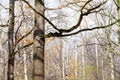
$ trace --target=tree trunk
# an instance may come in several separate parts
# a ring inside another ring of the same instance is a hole
[[[111,74],[111,80],[115,80],[114,71],[114,67],[113,54],[111,53],[109,53],[110,62]]]
[[[14,59],[13,50],[14,44],[13,40],[14,28],[14,4],[15,0],[10,0],[9,3],[9,23],[8,36],[8,48],[9,52],[8,57],[8,72],[7,79],[10,80],[14,80]]]
[[[41,36],[44,35],[45,31],[44,33],[44,24],[45,24],[44,20],[41,16],[36,13],[35,14],[35,22],[34,37],[34,42],[33,57],[33,80],[44,80],[44,46],[45,42],[44,37]],[[44,15],[44,10],[45,12],[44,8],[44,4],[43,0],[35,0],[35,9]]]
[[[95,45],[96,43],[95,48],[96,60],[96,71],[97,73],[96,74],[98,75],[96,76],[98,80],[99,80],[99,68],[98,55],[98,48],[97,43],[98,45],[97,39],[95,39]]]
[[[25,49],[24,51],[24,55],[23,53],[24,57],[24,80],[28,80],[27,71],[27,63],[26,65],[27,57]]]
[[[83,77],[82,79],[85,80],[85,61],[84,57],[85,59],[84,54],[84,45],[82,45],[82,65],[83,73],[82,71]],[[83,43],[84,43],[84,42],[83,41]]]

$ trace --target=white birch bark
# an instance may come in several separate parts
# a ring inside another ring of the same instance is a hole
[[[104,60],[102,58],[102,80],[106,80],[104,78]]]
[[[82,46],[82,59],[83,71],[83,80],[85,80],[85,67],[84,54],[84,46]]]
[[[64,74],[65,76],[64,72],[65,74],[64,66],[65,68],[64,63],[64,54],[63,52],[62,59],[62,74],[63,80],[65,79],[65,78]]]
[[[66,75],[67,75],[65,79],[65,80],[69,80],[68,75],[69,62],[69,53],[67,51],[65,57],[66,55]]]
[[[115,80],[114,71],[114,63],[113,65],[114,61],[113,63],[113,57],[112,53],[109,53],[110,61],[111,73],[111,80]]]
[[[24,80],[28,80],[27,74],[27,70],[26,61],[26,56],[27,56],[25,52],[25,49],[24,51]]]
[[[99,66],[98,59],[98,48],[97,43],[97,39],[95,39],[95,44],[96,42],[95,48],[96,60],[97,72],[97,79],[98,77],[99,73],[98,75],[99,71],[98,73],[99,68],[98,70]]]
[[[75,52],[75,80],[77,80],[77,52]]]

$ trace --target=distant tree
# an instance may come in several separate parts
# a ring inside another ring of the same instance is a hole
[[[9,49],[8,56],[8,68],[7,72],[8,70],[8,75],[7,79],[10,80],[14,80],[14,60],[15,56],[13,55],[14,49],[14,42],[13,38],[14,32],[14,10],[15,0],[10,0],[9,3],[9,22],[8,35],[8,51]]]

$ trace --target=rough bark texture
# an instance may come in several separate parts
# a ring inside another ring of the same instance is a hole
[[[44,46],[45,42],[43,37],[40,36],[43,35],[44,35],[44,20],[41,16],[36,13],[35,16],[35,23],[34,38],[34,45],[33,56],[34,54],[33,59],[33,80],[44,80]],[[35,0],[35,9],[44,15],[44,4],[43,0]]]
[[[14,59],[13,50],[14,44],[13,40],[14,28],[14,4],[15,0],[10,0],[9,5],[9,23],[8,36],[8,48],[9,52],[8,57],[8,74],[7,79],[10,80],[14,80]]]

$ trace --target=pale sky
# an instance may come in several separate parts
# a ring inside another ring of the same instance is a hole
[[[54,7],[58,7],[59,5],[59,0],[45,0],[46,7],[52,7],[50,8]]]

